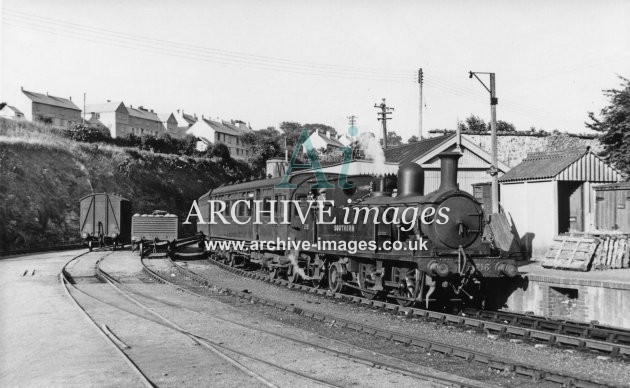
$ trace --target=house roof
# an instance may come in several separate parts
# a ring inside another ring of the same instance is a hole
[[[191,125],[197,122],[197,118],[192,115],[186,114],[187,113],[182,113],[182,118],[190,125]]]
[[[563,180],[606,181],[615,181],[621,179],[621,174],[611,166],[607,164],[592,153],[588,147],[583,148],[574,148],[562,150],[530,153],[521,163],[513,168],[499,179],[500,182],[523,181],[556,178]]]
[[[23,115],[23,112],[22,112],[18,109],[15,107],[10,105],[6,105],[2,106],[0,104],[0,109],[1,109],[5,107],[14,111],[15,114],[19,114]]]
[[[409,163],[421,158],[445,142],[455,137],[455,134],[450,134],[442,136],[426,139],[416,142],[395,147],[389,148],[384,151],[386,160],[388,162],[392,162],[400,164]]]
[[[97,113],[112,112],[116,111],[121,104],[124,104],[120,101],[108,101],[108,102],[96,104],[88,104],[85,109],[87,113]]]
[[[153,112],[142,109],[133,108],[131,107],[127,107],[128,114],[133,117],[141,118],[142,119],[161,122],[157,114]]]
[[[80,109],[69,99],[48,95],[27,91],[22,88],[22,91],[32,102],[54,106],[69,109],[80,111]]]
[[[240,130],[229,127],[225,124],[222,122],[213,121],[208,119],[202,119],[218,132],[235,136],[239,136],[243,133]]]

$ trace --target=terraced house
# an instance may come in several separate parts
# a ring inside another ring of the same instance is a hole
[[[112,138],[130,135],[131,133],[137,136],[148,135],[156,136],[167,131],[157,114],[151,110],[146,109],[142,106],[135,108],[132,106],[127,106],[121,101],[109,101],[99,104],[86,105],[86,114],[90,114],[89,123],[101,125],[109,129]]]
[[[230,122],[219,120],[216,121],[203,117],[193,124],[186,132],[186,134],[191,134],[199,138],[202,144],[199,145],[198,149],[205,150],[209,144],[221,143],[226,145],[230,152],[232,158],[243,160],[247,158],[249,152],[247,147],[242,141],[241,136],[251,130],[244,122],[236,121]]]
[[[56,128],[65,129],[69,129],[73,125],[82,121],[81,113],[81,109],[72,102],[71,98],[68,99],[60,97],[28,91],[21,88],[23,100],[20,106],[23,110],[24,116],[26,120],[48,124]]]

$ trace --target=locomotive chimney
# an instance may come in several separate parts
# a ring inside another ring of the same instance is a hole
[[[409,163],[401,166],[398,171],[398,198],[412,196],[423,195],[424,187],[424,171],[421,166],[415,163]]]
[[[456,152],[445,152],[438,155],[440,159],[441,163],[441,179],[440,186],[438,191],[446,191],[458,189],[457,177],[458,173],[458,160],[463,154]]]

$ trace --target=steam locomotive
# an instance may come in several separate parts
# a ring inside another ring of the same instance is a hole
[[[239,183],[215,188],[198,199],[199,210],[205,219],[216,218],[215,223],[201,223],[196,226],[209,240],[242,242],[239,247],[235,244],[230,248],[215,246],[211,254],[231,265],[257,265],[273,277],[285,277],[292,282],[308,282],[317,287],[328,287],[333,293],[352,288],[367,298],[386,297],[396,299],[400,305],[407,306],[417,303],[446,306],[456,301],[472,304],[482,303],[490,281],[517,276],[516,253],[498,247],[487,217],[474,197],[458,188],[457,177],[459,153],[441,153],[441,185],[436,191],[423,195],[424,179],[423,168],[413,163],[400,166],[397,176],[352,175],[345,177],[346,185],[332,185],[322,188],[321,177],[309,170],[292,173],[288,181],[290,188],[277,188],[283,177]],[[308,248],[280,244],[260,248],[259,241],[279,241],[309,242]],[[337,182],[341,174],[321,172],[328,182]],[[340,245],[348,247],[351,241],[368,243],[344,250],[336,249]],[[220,201],[226,204],[225,208],[217,210],[214,205]],[[294,204],[293,208],[276,211],[284,204]],[[403,218],[405,211],[418,219]],[[260,205],[261,214],[255,214],[256,205]],[[361,214],[354,218],[347,214]]]

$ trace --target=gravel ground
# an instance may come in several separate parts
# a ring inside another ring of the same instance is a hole
[[[486,386],[497,385],[514,387],[557,386],[549,383],[534,383],[528,378],[505,372],[499,372],[479,364],[467,362],[455,357],[448,357],[438,353],[427,353],[416,347],[407,346],[351,330],[342,329],[291,313],[284,312],[273,308],[251,303],[241,299],[193,285],[186,279],[177,274],[165,260],[150,260],[151,267],[160,271],[176,283],[183,284],[197,292],[204,293],[214,299],[242,310],[248,311],[253,315],[262,315],[280,322],[284,325],[293,326],[317,333],[323,337],[335,339],[368,349],[382,355],[387,355],[406,360],[416,365],[424,366],[476,380],[483,381]],[[310,302],[316,305],[321,304],[325,306],[333,301],[323,299],[319,301]],[[355,314],[346,307],[345,318],[352,318]],[[291,292],[280,288],[279,292]],[[255,289],[249,288],[252,292],[257,293]],[[193,300],[192,296],[187,300]],[[368,322],[372,324],[377,322]]]
[[[0,260],[0,387],[142,387],[142,381],[128,366],[122,357],[86,319],[67,296],[59,280],[60,268],[74,256],[86,250],[77,250],[64,252],[45,253]],[[91,253],[92,258],[99,258],[104,253]]]
[[[213,284],[239,290],[247,290],[259,296],[289,304],[313,311],[332,314],[339,317],[437,341],[465,347],[549,369],[575,374],[585,378],[627,387],[630,380],[630,369],[626,362],[613,360],[600,360],[592,355],[549,347],[536,349],[533,344],[509,342],[509,340],[476,334],[456,328],[414,319],[407,319],[379,311],[337,302],[317,296],[294,291],[259,281],[243,277],[227,272],[205,262],[195,261],[186,263],[190,269],[209,279]],[[376,340],[371,337],[370,341]]]
[[[373,353],[321,337],[309,331],[281,324],[261,315],[236,309],[219,302],[182,293],[169,286],[158,284],[144,284],[142,276],[137,277],[142,281],[134,281],[133,276],[140,273],[129,271],[137,261],[131,261],[123,255],[112,255],[102,262],[101,268],[124,283],[126,288],[133,290],[135,297],[154,311],[193,333],[210,338],[223,346],[245,352],[259,358],[290,369],[302,372],[335,385],[346,387],[357,386],[381,386],[426,387],[443,386],[434,383],[375,367],[371,364],[359,363],[334,355],[329,351],[323,352],[314,347],[286,339],[293,338],[333,349],[377,360]],[[321,386],[316,383],[273,368],[262,363],[245,358],[241,361],[279,386],[292,387]],[[204,359],[196,354],[186,354],[180,346],[163,344],[164,351],[168,351],[168,358],[155,359],[163,364],[167,360],[172,362],[170,373],[185,375],[191,372],[189,363],[203,367]],[[145,342],[155,337],[163,338],[170,343],[170,336],[151,323],[143,324],[139,322],[136,331],[131,331],[128,340],[135,341],[139,338]],[[236,381],[228,385],[225,381],[212,381],[212,386],[246,386]],[[436,374],[427,368],[410,366],[419,372]],[[189,379],[185,381],[196,386],[204,382]],[[405,366],[403,363],[393,361],[391,365]],[[128,326],[133,326],[135,319],[129,319]],[[484,383],[476,383],[476,387],[485,387]],[[205,369],[215,370],[210,363]],[[101,311],[98,315],[107,315],[108,311]],[[116,305],[126,305],[118,301]],[[180,368],[185,372],[174,371]],[[476,382],[462,381],[471,384]],[[248,324],[249,328],[241,327]]]

